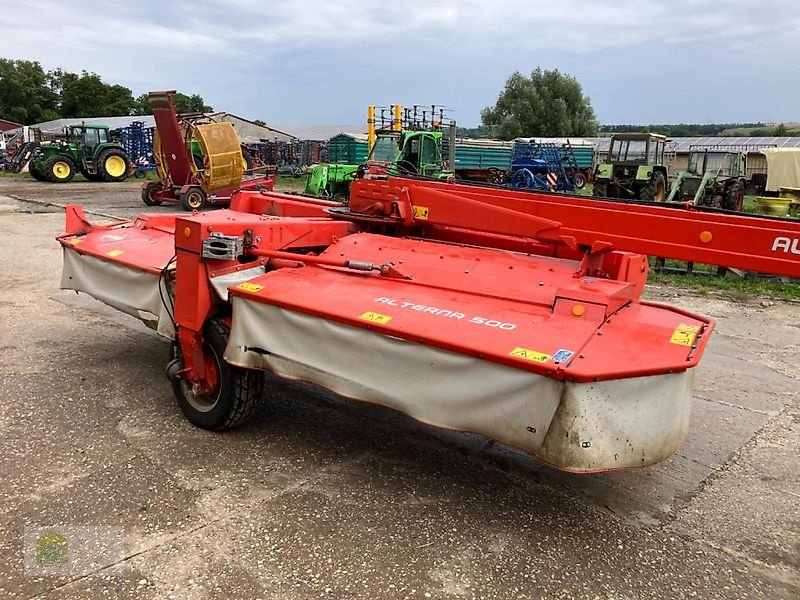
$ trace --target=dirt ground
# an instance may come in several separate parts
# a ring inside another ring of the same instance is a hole
[[[680,452],[661,465],[632,472],[584,476],[565,475],[477,437],[434,430],[392,412],[347,402],[306,385],[279,384],[255,419],[235,431],[217,435],[194,428],[179,413],[164,373],[167,344],[98,302],[58,289],[61,259],[54,236],[62,230],[63,204],[77,201],[96,213],[131,217],[143,209],[136,183],[46,185],[26,179],[0,179],[0,590],[0,598],[272,598],[279,599],[510,598],[800,598],[800,478],[796,451],[800,445],[800,305],[759,301],[740,303],[668,289],[649,289],[649,296],[715,317],[719,326],[698,369],[690,435]],[[122,553],[84,573],[55,577],[25,571],[26,530],[50,526],[105,526],[122,536]]]

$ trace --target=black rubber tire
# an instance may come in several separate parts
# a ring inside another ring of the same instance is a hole
[[[186,190],[182,195],[181,193],[180,201],[182,208],[186,211],[202,210],[206,204],[206,198],[205,194],[201,188],[197,186],[192,186]]]
[[[74,178],[77,168],[72,158],[64,155],[54,155],[45,161],[43,165],[43,173],[47,180],[54,183],[65,183],[69,182]],[[55,175],[54,168],[56,164],[62,162],[68,164],[70,168],[69,174],[66,177],[60,178]]]
[[[46,176],[31,164],[29,168],[29,172],[32,177],[36,180],[42,182],[47,182],[48,180]]]
[[[80,171],[82,176],[87,180],[93,182],[97,182],[102,181],[102,180],[99,174],[95,173],[90,173],[84,169]]]
[[[667,196],[667,191],[665,176],[660,172],[656,172],[651,178],[650,182],[641,189],[639,193],[639,200],[647,201],[663,202]]]
[[[723,208],[733,211],[741,211],[742,209],[744,198],[744,190],[742,185],[738,181],[731,184],[726,191],[723,203]]]
[[[120,182],[125,180],[130,176],[131,172],[130,161],[127,155],[124,151],[117,149],[110,149],[101,153],[97,160],[97,174],[102,181],[109,182]],[[116,156],[121,158],[125,162],[126,168],[123,174],[119,175],[113,175],[106,170],[105,163],[111,156]]]
[[[219,384],[208,409],[204,411],[198,410],[186,396],[187,386],[182,380],[172,381],[173,390],[179,407],[189,421],[200,428],[215,431],[230,429],[239,425],[251,417],[263,398],[265,377],[264,372],[236,367],[225,362],[223,357],[229,334],[228,328],[219,320],[211,319],[206,324],[204,331],[205,347],[217,362],[219,370]]]
[[[574,173],[572,178],[573,184],[576,189],[581,189],[585,186],[586,182],[586,176],[581,172],[579,171]]]
[[[241,148],[243,159],[245,163],[246,169],[244,170],[249,170],[253,169],[254,165],[254,161],[252,156],[248,149],[243,146]]]
[[[604,182],[596,182],[593,186],[592,195],[595,197],[599,197],[604,198],[608,197],[608,184]]]
[[[160,182],[152,181],[142,188],[141,193],[141,198],[145,205],[150,206],[157,206],[162,204],[162,200],[154,198],[154,194],[161,186]]]

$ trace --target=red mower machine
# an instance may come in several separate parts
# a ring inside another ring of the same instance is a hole
[[[66,232],[58,238],[65,254],[62,287],[86,293],[145,322],[173,342],[166,370],[180,408],[193,424],[213,431],[233,427],[249,417],[269,386],[264,372],[310,382],[351,398],[390,407],[432,426],[477,433],[524,451],[562,470],[583,473],[648,466],[672,456],[688,432],[694,368],[702,357],[714,325],[710,318],[640,299],[648,272],[647,254],[800,277],[800,223],[638,203],[482,187],[438,181],[368,175],[352,183],[349,205],[263,191],[237,191],[228,210],[191,214],[143,214],[133,221],[107,226],[90,225],[77,205],[67,207]]]
[[[239,140],[232,124],[227,122],[209,122],[205,115],[189,115],[179,119],[171,98],[175,91],[149,92],[149,99],[156,126],[153,148],[159,180],[145,183],[142,187],[142,199],[147,206],[159,205],[164,202],[180,204],[187,211],[203,209],[207,203],[223,206],[229,204],[233,192],[238,189],[273,190],[274,178],[251,174],[244,178],[247,168]]]

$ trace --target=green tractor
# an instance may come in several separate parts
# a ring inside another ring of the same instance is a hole
[[[387,116],[385,107],[368,106],[368,122],[369,133],[366,138],[369,153],[364,164],[347,164],[359,159],[356,154],[349,154],[348,162],[316,164],[308,167],[304,193],[311,196],[343,199],[348,198],[350,183],[366,169],[389,175],[414,175],[444,179],[454,175],[456,128],[455,121],[445,119],[445,107],[431,104],[429,108],[418,105],[404,109],[399,105],[392,105]],[[447,142],[447,162],[443,158],[443,142]],[[449,129],[448,138],[443,133],[445,127]],[[379,117],[376,108],[380,109]]]
[[[595,169],[593,195],[597,197],[606,197],[629,198],[650,201],[662,202],[666,199],[668,174],[664,159],[665,148],[667,139],[662,135],[646,133],[624,133],[612,136],[606,162],[598,164]]]
[[[445,178],[453,173],[445,168],[442,156],[443,131],[397,130],[386,129],[377,131],[374,144],[367,159],[367,163],[383,168],[387,174],[398,175],[418,175],[437,178]],[[304,193],[319,197],[343,198],[348,195],[350,184],[356,176],[361,165],[349,164],[323,163],[310,166],[307,171],[307,177]]]
[[[34,151],[29,163],[29,172],[36,180],[63,183],[70,182],[78,171],[88,180],[95,181],[117,182],[125,180],[131,173],[130,160],[122,145],[110,139],[108,126],[84,125],[69,126],[64,137],[51,142],[44,142]]]
[[[724,209],[734,211],[741,211],[744,199],[746,163],[746,153],[717,147],[705,148],[692,146],[690,149],[688,169],[678,173],[671,189],[668,200],[682,202],[693,201],[695,205]]]

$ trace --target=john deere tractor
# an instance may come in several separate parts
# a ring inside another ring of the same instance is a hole
[[[706,148],[692,146],[690,149],[688,169],[678,173],[670,191],[668,201],[692,201],[697,205],[736,211],[741,211],[744,199],[746,154],[733,148],[714,147]]]
[[[622,133],[612,137],[606,161],[597,165],[594,175],[593,195],[599,197],[608,197],[627,198],[661,202],[666,199],[668,172],[664,162],[664,154],[666,143],[666,136],[646,133]]]
[[[76,125],[67,128],[65,136],[54,141],[42,143],[34,152],[30,159],[29,170],[32,176],[39,181],[48,181],[56,183],[70,182],[78,171],[88,180],[114,182],[126,180],[130,173],[130,160],[122,145],[110,139],[108,126]]]

